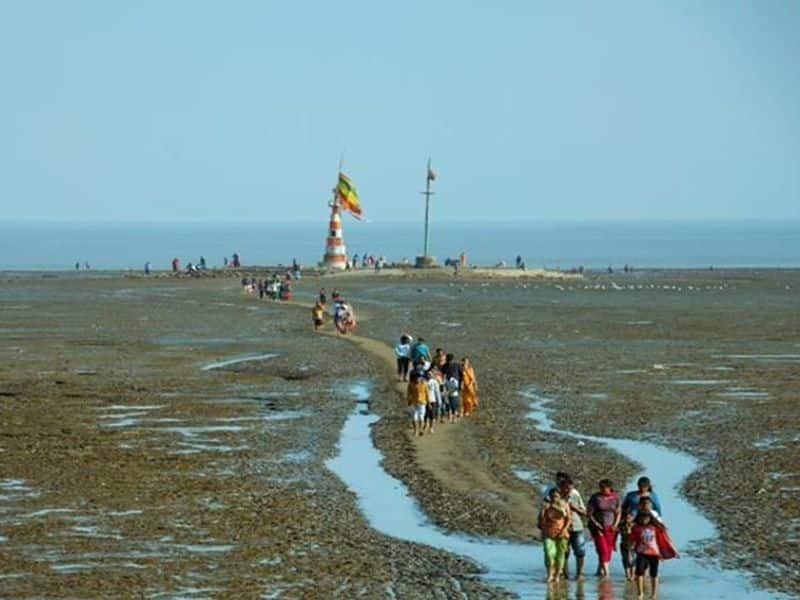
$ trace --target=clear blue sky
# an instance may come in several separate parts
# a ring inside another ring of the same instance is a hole
[[[345,169],[358,185],[366,216],[376,221],[420,219],[426,160],[431,155],[437,173],[435,214],[465,219],[800,218],[800,3],[795,0],[628,2],[518,2],[418,1],[388,2],[146,1],[139,2],[6,0],[0,3],[0,218],[67,220],[323,220],[341,152],[345,152]]]

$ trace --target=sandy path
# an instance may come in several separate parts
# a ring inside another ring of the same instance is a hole
[[[408,429],[406,435],[415,452],[415,461],[419,467],[427,472],[445,487],[456,493],[469,494],[480,492],[491,498],[493,503],[508,516],[512,531],[521,537],[539,537],[535,526],[537,515],[535,504],[529,494],[508,487],[493,474],[488,465],[479,455],[469,417],[453,425],[448,424],[438,426],[434,434],[428,434],[420,437],[416,436]],[[388,345],[375,339],[353,334],[339,335],[332,329],[327,327],[318,333],[342,339],[354,344],[361,350],[374,356],[386,367],[386,377],[394,381],[394,387],[398,395],[398,402],[405,406],[406,383],[396,382],[394,350]],[[310,310],[314,304],[298,301],[284,303]],[[466,513],[460,518],[468,518],[470,514]]]

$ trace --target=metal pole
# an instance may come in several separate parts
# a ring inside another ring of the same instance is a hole
[[[426,173],[426,190],[425,195],[426,199],[425,214],[424,239],[424,250],[423,254],[426,258],[429,254],[429,212],[430,188],[430,177],[428,176],[429,170]],[[427,167],[430,169],[430,159]]]

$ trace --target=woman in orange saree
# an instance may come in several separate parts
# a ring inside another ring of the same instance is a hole
[[[476,409],[479,403],[477,394],[478,390],[477,382],[474,371],[469,358],[465,357],[461,362],[462,371],[461,392],[461,402],[463,414],[468,415]]]

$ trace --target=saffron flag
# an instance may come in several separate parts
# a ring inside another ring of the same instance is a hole
[[[362,210],[356,189],[351,180],[345,174],[340,172],[337,186],[335,191],[339,204],[343,209],[347,210],[356,217],[360,218],[362,214]]]

